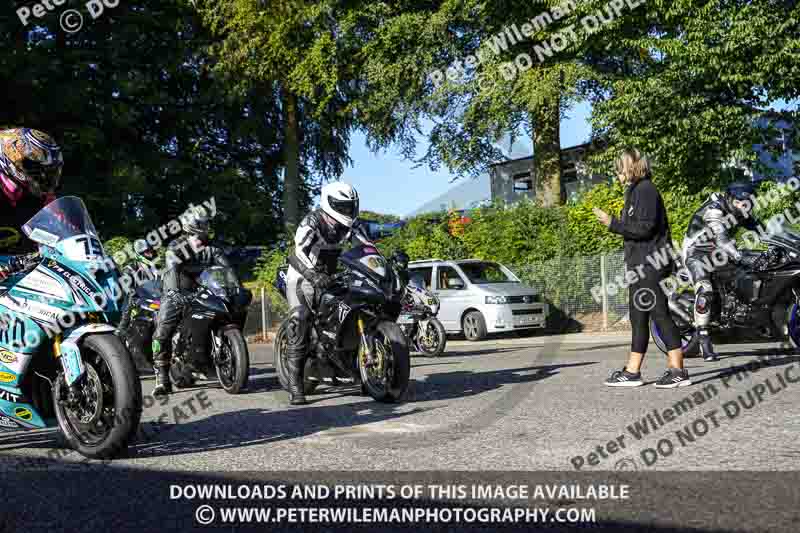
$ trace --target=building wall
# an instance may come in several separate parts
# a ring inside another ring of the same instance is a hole
[[[514,178],[531,178],[533,158],[527,157],[508,161],[493,166],[490,173],[492,201],[512,204],[524,198],[535,198],[536,180],[532,180],[532,185],[529,190],[516,190],[515,183],[519,189],[519,180]],[[561,155],[562,179],[562,193],[567,201],[575,201],[583,192],[596,184],[609,181],[606,176],[591,174],[588,167],[584,162],[588,154],[589,144],[563,149]]]
[[[490,173],[491,179],[491,197],[493,202],[501,201],[507,203],[513,203],[524,198],[534,198],[535,194],[535,185],[532,185],[531,190],[527,191],[519,191],[515,190],[514,176],[518,176],[526,173],[530,174],[532,171],[532,158],[526,158],[513,160],[493,166]]]

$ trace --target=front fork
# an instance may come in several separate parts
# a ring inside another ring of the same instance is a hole
[[[366,328],[363,317],[359,316],[357,322],[359,334],[361,338],[360,348],[359,349],[362,364],[365,368],[369,368],[376,366],[379,373],[383,371],[383,358],[375,349],[373,338],[367,336],[366,332]]]
[[[55,357],[61,364],[65,382],[68,388],[68,394],[64,395],[64,389],[59,387],[60,394],[58,400],[70,403],[74,403],[79,392],[78,383],[79,379],[85,374],[85,365],[80,354],[79,348],[71,343],[62,344],[62,338],[61,334],[57,334],[53,341],[53,352]]]

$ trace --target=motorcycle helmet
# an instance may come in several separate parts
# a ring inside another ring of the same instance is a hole
[[[211,218],[203,207],[192,207],[185,212],[182,218],[183,224],[183,229],[186,234],[198,238],[201,242],[205,243],[209,241]]]
[[[755,194],[755,188],[752,183],[744,182],[737,182],[727,185],[725,192],[725,197],[731,211],[735,213],[740,211],[744,216],[748,216],[753,206],[752,198]],[[734,206],[734,201],[743,202],[740,206]]]
[[[359,214],[359,197],[357,191],[349,184],[342,182],[327,183],[322,189],[320,203],[322,211],[342,225],[348,228],[352,228]]]
[[[0,184],[4,193],[15,205],[26,191],[36,195],[50,195],[59,187],[63,164],[62,150],[51,136],[38,130],[27,128],[19,128],[0,132]]]
[[[404,271],[408,269],[409,257],[403,250],[396,250],[392,255],[390,261],[396,265],[398,269]]]

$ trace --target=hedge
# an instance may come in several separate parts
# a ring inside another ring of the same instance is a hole
[[[391,236],[377,243],[386,256],[399,249],[404,249],[412,260],[434,258],[445,260],[473,258],[500,262],[513,267],[540,265],[539,269],[519,269],[518,273],[524,280],[544,289],[547,297],[557,305],[569,301],[578,301],[587,297],[594,274],[592,261],[577,261],[575,257],[595,256],[622,250],[622,239],[597,222],[591,208],[596,207],[618,216],[624,203],[624,191],[618,184],[600,184],[585,193],[576,204],[545,208],[531,201],[522,201],[510,206],[492,206],[475,209],[466,218],[452,212],[417,216],[407,221],[406,225]],[[682,190],[661,191],[668,214],[673,238],[680,245],[693,214],[714,190],[706,189],[692,195]],[[274,306],[284,310],[286,302],[272,286],[278,267],[285,262],[289,251],[273,250],[265,253],[258,262],[255,272],[259,285],[266,286]],[[774,196],[767,209],[756,209],[756,216],[764,221],[790,207],[800,198],[797,193],[780,197],[774,193],[779,190],[773,182],[765,182],[759,187],[759,198]]]

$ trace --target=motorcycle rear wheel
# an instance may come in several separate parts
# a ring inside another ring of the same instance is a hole
[[[66,394],[66,384],[61,377],[54,390],[54,408],[59,427],[69,445],[85,457],[96,459],[111,459],[122,454],[137,433],[142,411],[142,392],[140,379],[129,352],[114,334],[96,334],[85,337],[81,349],[87,373],[79,381],[80,393],[78,401],[80,405],[73,407],[58,399],[60,390]]]
[[[684,353],[684,357],[695,357],[699,355],[699,346],[695,328],[692,327],[682,328],[678,325],[681,335],[681,342]],[[657,325],[651,316],[650,321],[650,330],[652,338],[656,345],[662,353],[667,354],[668,350]]]

